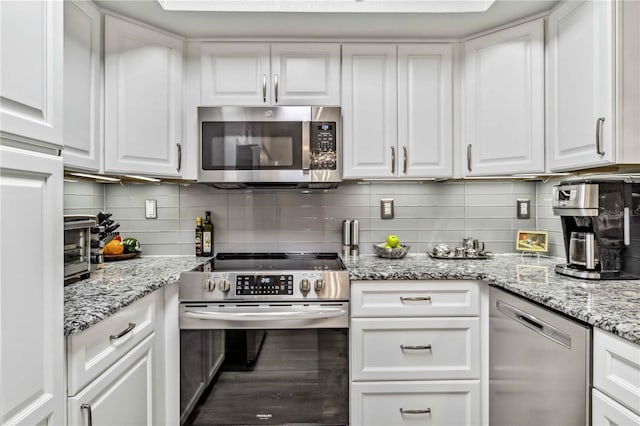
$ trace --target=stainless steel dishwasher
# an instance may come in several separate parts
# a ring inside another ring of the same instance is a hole
[[[493,426],[588,425],[590,421],[589,408],[591,377],[590,365],[591,343],[591,328],[505,291],[491,286],[490,293],[490,373],[489,424]]]

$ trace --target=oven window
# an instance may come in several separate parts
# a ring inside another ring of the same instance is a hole
[[[273,330],[217,330],[224,340],[224,360],[211,382],[199,398],[193,409],[183,420],[187,425],[272,425],[279,424],[316,425],[346,425],[348,421],[348,329],[277,329]],[[193,399],[193,395],[185,395],[182,389],[194,389],[193,384],[200,380],[189,377],[189,366],[184,364],[181,368],[181,405]],[[191,349],[206,348],[207,344],[197,343],[193,336],[198,333],[211,333],[211,330],[181,330],[181,348],[187,340]],[[187,356],[182,349],[182,365],[186,362],[197,365],[194,371],[203,370],[197,360]]]
[[[302,122],[202,122],[202,170],[262,170],[285,169],[302,169]]]

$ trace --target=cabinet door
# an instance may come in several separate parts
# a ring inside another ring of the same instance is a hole
[[[307,105],[340,106],[340,45],[336,43],[277,43],[271,45],[271,58],[272,104],[287,105]]]
[[[129,425],[134,426],[153,425],[153,364],[152,347],[154,335],[152,334],[139,345],[124,356],[121,360],[81,391],[78,395],[68,398],[68,424],[75,425],[111,426],[116,425],[122,426]]]
[[[465,45],[463,144],[464,173],[469,176],[503,174],[544,172],[544,113],[543,20],[536,20],[469,41]]]
[[[63,156],[65,165],[74,168],[99,172],[101,168],[101,134],[100,130],[101,100],[100,92],[101,82],[101,16],[99,11],[91,2],[81,1],[64,1],[64,8],[64,136],[63,141],[64,145]]]
[[[56,145],[62,145],[62,95],[63,3],[58,1],[37,0],[39,1],[0,1],[0,67],[2,74],[0,81],[0,131]]]
[[[62,158],[0,146],[0,251],[2,255],[0,271],[0,406],[0,422],[4,425],[60,425],[64,421],[63,342],[63,262],[61,244],[63,240],[62,217],[63,169]]]
[[[615,2],[605,1],[564,2],[549,17],[548,65],[549,83],[548,87],[549,163],[551,171],[567,170],[609,164],[614,161],[613,144],[614,119],[613,114],[613,9]]]
[[[105,22],[105,166],[106,172],[179,176],[181,167],[181,134],[183,43],[180,39],[106,15]]]
[[[398,125],[399,175],[410,177],[451,177],[453,172],[452,155],[453,150],[452,119],[452,46],[440,44],[399,44],[398,49]]]
[[[620,425],[635,426],[640,426],[640,416],[626,408],[614,400],[608,397],[596,389],[593,389],[592,394],[592,426],[616,426]]]
[[[343,129],[343,177],[348,178],[389,178],[397,175],[397,76],[396,44],[344,44],[342,75],[343,88],[342,99]]]
[[[237,105],[250,106],[267,105],[271,96],[270,79],[270,47],[268,43],[204,43],[201,47],[201,106]]]

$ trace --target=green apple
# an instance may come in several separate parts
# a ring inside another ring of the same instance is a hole
[[[387,249],[391,249],[392,248],[389,244],[385,244],[384,243],[383,248]]]
[[[386,239],[386,243],[392,248],[394,248],[398,246],[399,244],[399,240],[398,236],[391,234],[389,235],[388,235]]]

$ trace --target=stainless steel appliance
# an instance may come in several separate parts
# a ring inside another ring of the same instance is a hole
[[[325,425],[348,424],[348,364],[349,276],[337,253],[220,253],[201,271],[181,273],[179,288],[179,321],[181,333],[181,422],[188,424],[231,425],[272,424]],[[208,358],[206,352],[198,353],[204,345],[198,336],[212,331],[219,332],[225,341],[219,369],[206,391],[207,384],[194,377],[203,372],[202,359]]]
[[[581,278],[594,279],[636,279],[640,277],[640,189],[640,183],[627,177],[602,175],[592,178],[583,178],[562,182],[554,187],[552,204],[554,214],[561,217],[567,263],[556,267],[558,273]]]
[[[89,275],[91,266],[91,228],[96,225],[96,217],[87,215],[64,215],[64,274],[65,284],[69,284],[75,280],[83,278]]]
[[[590,425],[590,376],[591,328],[505,291],[492,287],[490,291],[490,300],[489,425],[496,426],[547,425]]]
[[[329,188],[337,186],[341,181],[341,156],[342,144],[340,107],[291,107],[202,107],[198,109],[200,132],[200,157],[198,181],[223,188],[262,187],[288,187]]]

